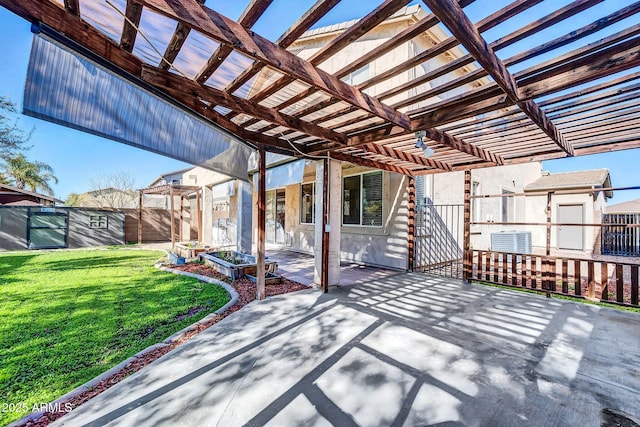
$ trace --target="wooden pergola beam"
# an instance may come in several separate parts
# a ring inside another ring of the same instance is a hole
[[[180,90],[172,89],[164,89],[166,93],[186,107],[208,120],[212,121],[221,127],[244,140],[257,145],[262,144],[267,151],[279,152],[291,156],[298,156],[299,154],[287,142],[275,137],[244,129],[215,110],[212,106],[208,106],[199,99]],[[305,152],[305,147],[297,147],[301,152]]]
[[[283,48],[287,48],[291,44],[336,5],[341,0],[319,0],[275,42],[277,45]],[[248,68],[241,73],[225,88],[228,92],[233,93],[264,68],[265,64],[261,62],[254,62],[252,66]]]
[[[426,158],[422,156],[418,156],[386,146],[382,144],[367,144],[360,147],[364,150],[373,153],[387,156],[396,159],[417,164],[418,165],[436,169],[442,172],[451,171],[451,166],[443,162],[429,158]]]
[[[470,144],[463,140],[452,136],[435,128],[424,128],[425,133],[427,138],[432,140],[437,143],[447,146],[459,151],[473,156],[496,165],[503,165],[502,159],[499,155],[490,152],[480,147]],[[373,132],[368,132],[358,136],[350,137],[347,147],[354,147],[384,140],[393,136],[398,136],[404,134],[408,135],[412,133],[397,127],[384,126]],[[324,147],[314,147],[313,153],[321,152]]]
[[[357,165],[384,170],[392,172],[399,173],[408,176],[412,176],[413,174],[411,170],[401,167],[392,165],[374,160],[354,156],[340,152],[332,152],[330,157],[334,159],[351,163]]]
[[[264,13],[271,4],[273,0],[251,0],[242,13],[238,20],[241,25],[248,28],[252,27]]]
[[[309,61],[314,64],[320,64],[351,43],[363,36],[401,8],[410,2],[410,0],[385,0],[385,1],[361,19],[356,24],[333,39],[310,57]]]
[[[79,16],[80,14],[79,0],[64,0],[64,6],[66,11],[71,14],[75,16]]]
[[[203,86],[187,78],[146,65],[142,68],[141,79],[159,88],[177,90],[232,110],[244,113],[286,127],[299,130],[309,135],[345,144],[347,141],[346,136],[331,130],[282,113],[275,109],[269,108],[245,99],[231,95],[226,92],[207,86]]]
[[[276,40],[276,44],[282,47],[288,47],[300,37],[305,32],[320,19],[326,15],[332,8],[340,2],[340,0],[319,0],[309,9],[288,29]]]
[[[385,0],[382,4],[357,22],[358,23],[349,28],[336,37],[310,57],[308,61],[315,66],[320,64],[352,42],[358,39],[368,32],[391,15],[401,7],[407,4],[411,0]],[[291,83],[295,80],[292,76],[286,75],[258,93],[254,97],[256,101],[263,100],[280,90]]]
[[[122,69],[136,76],[140,75],[142,61],[138,58],[120,48],[117,44],[93,27],[88,25],[77,16],[72,15],[48,0],[34,0],[28,1],[0,0],[0,5],[30,22],[39,21],[65,35],[94,53]]]
[[[191,29],[187,26],[180,22],[179,22],[170,41],[167,46],[163,55],[163,59],[160,64],[160,68],[168,71],[175,60],[188,36]],[[195,0],[203,5],[206,0]]]
[[[195,79],[198,83],[203,84],[219,67],[231,53],[234,49],[230,46],[225,44],[220,44],[214,52],[209,58],[206,64],[198,74]],[[253,26],[266,10],[273,0],[252,0],[246,7],[238,21],[240,25],[246,28],[249,28]]]
[[[449,29],[469,52],[483,67],[492,77],[513,102],[517,104],[529,118],[541,128],[545,134],[555,142],[568,155],[573,155],[573,148],[535,102],[531,100],[520,100],[519,90],[514,78],[510,74],[502,62],[488,46],[476,28],[470,21],[456,2],[449,0],[424,0],[431,10]]]
[[[359,91],[332,75],[318,68],[257,34],[249,32],[238,23],[206,7],[199,4],[194,0],[141,0],[145,6],[191,27],[196,28],[204,34],[221,42],[232,45],[237,50],[255,59],[263,62],[297,79],[301,80],[351,104],[382,118],[405,128],[410,128],[410,121],[407,116],[383,104],[378,100]]]
[[[123,49],[128,52],[132,52],[135,43],[137,32],[137,28],[139,25],[143,8],[141,4],[134,0],[127,0],[125,15],[126,16],[121,37],[120,46]]]

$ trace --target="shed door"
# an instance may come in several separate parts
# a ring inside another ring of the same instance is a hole
[[[557,244],[558,249],[584,250],[584,246],[583,227],[575,226],[559,226]],[[558,205],[558,223],[564,224],[569,223],[584,223],[584,207],[580,204],[573,205]]]
[[[67,212],[38,212],[30,211],[29,217],[28,236],[28,245],[29,249],[44,249],[65,248],[67,244],[68,221]]]

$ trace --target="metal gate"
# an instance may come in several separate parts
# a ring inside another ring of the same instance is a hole
[[[603,215],[602,224],[611,224],[602,227],[602,248],[601,250],[603,255],[627,256],[640,257],[640,214],[636,213],[627,213],[625,214],[607,214]]]
[[[28,214],[27,235],[28,249],[55,249],[67,247],[68,227],[68,212],[64,211],[58,211],[54,208],[39,208],[39,210],[29,209]]]
[[[415,228],[415,270],[450,278],[462,278],[463,264],[463,246],[464,224],[463,219],[464,205],[436,205],[428,203],[416,207]]]

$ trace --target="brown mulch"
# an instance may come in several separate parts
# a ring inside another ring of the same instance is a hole
[[[84,392],[57,406],[61,408],[75,408],[82,404],[141,369],[175,348],[181,345],[196,335],[255,300],[257,289],[256,283],[244,278],[232,282],[225,276],[205,265],[194,263],[189,263],[181,266],[172,266],[173,269],[192,273],[217,279],[231,284],[240,296],[237,303],[220,315],[216,316],[206,323],[197,325],[178,340],[167,346],[153,350],[132,362],[120,371],[99,383],[92,389]],[[283,278],[280,284],[266,285],[266,297],[303,290],[309,288],[297,282]],[[59,412],[48,412],[37,420],[28,422],[23,426],[32,427],[43,427],[63,416],[68,412],[61,411]],[[198,307],[188,311],[192,315],[198,312]]]

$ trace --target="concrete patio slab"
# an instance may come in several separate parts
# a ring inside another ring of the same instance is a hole
[[[180,426],[407,426],[430,425],[507,426],[565,426],[636,425],[640,419],[640,315],[584,304],[545,298],[541,296],[407,273],[335,290],[323,296],[317,289],[273,297],[246,306],[170,353],[60,419],[55,425]]]
[[[268,245],[266,252],[268,259],[278,262],[278,272],[286,278],[303,284],[308,286],[314,284],[314,257],[308,254],[292,251],[273,245]],[[341,261],[340,278],[340,282],[339,286],[349,286],[357,283],[373,281],[398,274],[401,271],[377,267],[367,266],[356,263]]]

